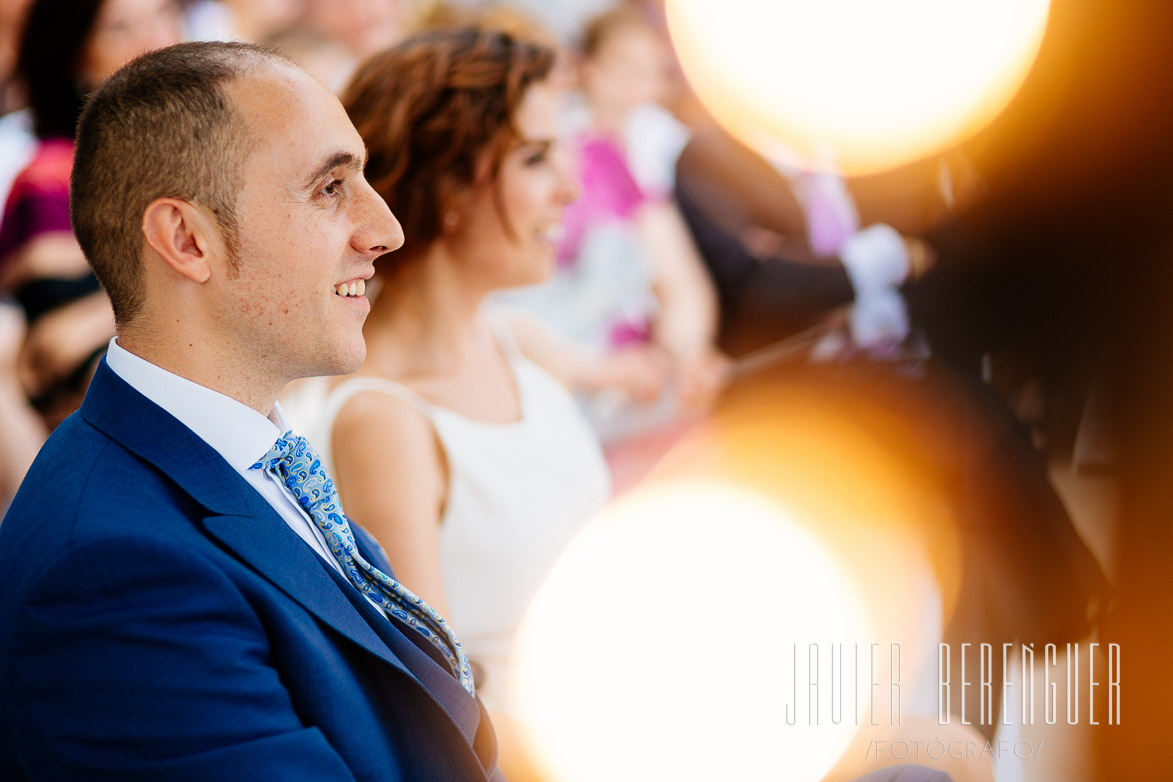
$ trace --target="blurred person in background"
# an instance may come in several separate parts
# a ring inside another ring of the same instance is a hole
[[[419,10],[417,0],[303,0],[304,4],[299,26],[321,33],[343,44],[356,60],[360,61],[397,42],[412,30]]]
[[[305,0],[189,0],[185,4],[185,26],[188,40],[234,40],[258,43],[263,41],[269,36],[295,23],[301,14]]]
[[[273,48],[323,83],[337,94],[341,92],[357,63],[345,45],[321,32],[298,26],[287,26],[272,32],[257,43]]]
[[[6,509],[47,434],[43,421],[30,404],[17,375],[17,360],[26,332],[23,314],[16,305],[0,300],[0,421],[3,425],[4,436],[0,454],[0,514]]]
[[[583,194],[569,208],[558,250],[558,270],[551,282],[503,295],[502,302],[537,316],[563,336],[599,355],[613,355],[641,369],[648,381],[639,399],[609,392],[583,396],[584,408],[606,444],[617,447],[635,435],[672,425],[684,412],[701,407],[719,383],[726,359],[714,346],[718,316],[716,295],[701,258],[672,199],[673,167],[688,133],[663,106],[671,87],[671,55],[658,31],[636,10],[621,6],[596,18],[587,27],[583,40],[579,90],[563,108],[560,124],[573,149]]]
[[[6,114],[23,104],[14,78],[19,39],[24,25],[24,18],[31,0],[11,0],[0,6],[0,115]]]
[[[505,4],[489,2],[465,3],[437,0],[420,5],[421,11],[417,18],[419,31],[436,28],[474,26],[502,31],[515,38],[533,41],[552,50],[555,54],[555,61],[545,81],[554,94],[556,101],[561,101],[563,93],[576,87],[577,79],[572,50],[556,32],[544,22],[542,16],[517,4],[511,3]]]
[[[543,280],[552,269],[555,232],[577,188],[556,138],[553,98],[545,81],[555,58],[550,49],[482,28],[439,29],[415,36],[361,65],[342,99],[370,152],[365,175],[403,223],[404,248],[376,262],[376,291],[364,332],[369,352],[357,374],[330,389],[311,432],[351,514],[381,542],[402,581],[452,621],[473,663],[478,689],[498,728],[503,769],[523,774],[525,760],[508,725],[508,667],[514,635],[525,610],[570,536],[608,499],[608,475],[597,441],[565,387],[553,376],[566,367],[542,367],[519,351],[516,331],[484,300],[493,290]]]
[[[434,5],[427,0],[291,0],[292,16],[279,25],[273,26],[258,41],[276,49],[296,62],[339,94],[358,64],[366,58],[394,44],[418,29],[421,19]]]
[[[180,9],[174,0],[34,0],[29,9],[17,60],[17,74],[24,85],[37,144],[33,159],[15,180],[0,221],[0,291],[21,303],[27,323],[27,334],[17,362],[18,375],[26,393],[50,430],[78,406],[96,362],[115,330],[111,309],[70,230],[68,196],[75,127],[85,96],[108,75],[138,54],[178,41],[182,36]]]
[[[26,105],[23,87],[16,75],[16,61],[26,13],[31,0],[13,0],[0,5],[0,204],[5,203],[13,180],[31,159],[36,146],[36,138],[32,131],[32,119]]]
[[[824,353],[842,355],[859,349],[891,354],[907,348],[920,353],[901,288],[930,270],[935,257],[932,246],[914,234],[927,223],[893,218],[910,199],[907,191],[891,187],[893,176],[884,176],[883,206],[875,208],[881,197],[870,197],[865,209],[857,197],[855,182],[839,174],[830,160],[816,152],[803,153],[778,141],[768,154],[749,148],[710,120],[697,128],[678,159],[675,197],[718,289],[721,304],[720,345],[738,357],[794,336],[836,314],[838,326],[822,347]],[[946,164],[944,159],[920,166],[918,170]]]
[[[484,9],[498,7],[508,7],[526,15],[533,19],[552,34],[562,46],[572,47],[577,45],[582,32],[590,18],[607,10],[615,5],[615,0],[560,0],[556,3],[545,0],[511,0],[507,3],[497,3],[490,0],[452,0],[443,4],[459,12],[462,9]]]

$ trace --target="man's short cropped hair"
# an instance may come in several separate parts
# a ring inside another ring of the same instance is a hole
[[[223,232],[231,260],[236,258],[237,238],[236,203],[245,164],[254,139],[226,91],[226,84],[267,64],[291,65],[287,60],[265,48],[234,42],[189,42],[144,54],[113,74],[90,95],[79,122],[70,196],[71,221],[79,244],[111,300],[116,320],[122,325],[132,320],[141,308],[145,295],[142,271],[142,256],[145,244],[141,224],[146,207],[157,198],[172,196],[209,209]]]

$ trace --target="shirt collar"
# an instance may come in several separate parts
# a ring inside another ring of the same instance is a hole
[[[290,429],[279,403],[275,403],[272,413],[267,417],[241,402],[168,371],[122,348],[114,337],[111,341],[106,359],[109,367],[126,382],[181,422],[221,455],[234,469],[243,474],[267,453],[280,435]]]

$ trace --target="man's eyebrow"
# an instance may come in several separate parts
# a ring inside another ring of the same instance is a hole
[[[356,172],[361,172],[365,164],[365,150],[363,158],[349,152],[337,152],[325,161],[306,178],[304,188],[308,190],[331,171],[340,167],[348,168]]]

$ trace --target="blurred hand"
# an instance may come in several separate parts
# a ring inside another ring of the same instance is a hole
[[[26,330],[23,315],[17,306],[4,302],[0,302],[0,380],[7,382],[16,378],[15,365],[26,335]]]
[[[599,358],[592,373],[594,377],[591,385],[597,390],[614,389],[622,391],[633,400],[639,402],[650,402],[658,397],[669,381],[671,364],[666,353],[656,347],[642,345],[624,348]]]
[[[918,279],[934,267],[937,260],[937,253],[930,244],[918,238],[905,236],[904,241],[909,261],[909,270],[908,279]]]
[[[104,292],[99,291],[69,305],[50,312],[39,319],[25,341],[21,350],[18,369],[27,394],[33,398],[53,384],[72,373],[98,347],[109,341],[115,334],[115,323],[109,299]]]
[[[710,406],[725,385],[732,360],[727,355],[710,344],[692,355],[678,360],[676,367],[676,372],[679,383],[679,396],[683,405],[692,408],[704,408]]]

